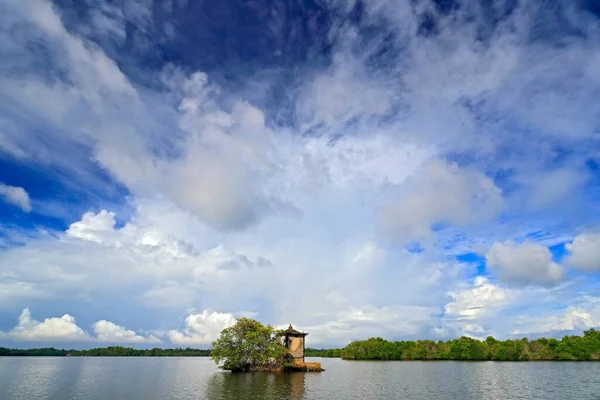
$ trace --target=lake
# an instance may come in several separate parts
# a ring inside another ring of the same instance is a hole
[[[130,358],[93,357],[2,357],[0,361],[0,400],[24,399],[89,399],[98,400],[113,399],[142,400],[158,398],[165,399],[402,399],[600,399],[600,363],[550,362],[501,363],[497,362],[344,361],[339,359],[306,359],[321,362],[326,371],[322,373],[288,373],[272,374],[264,373],[234,374],[217,370],[210,358]]]

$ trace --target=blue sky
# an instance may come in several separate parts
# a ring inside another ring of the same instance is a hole
[[[477,1],[407,0],[367,2],[344,0],[285,2],[200,2],[189,0],[2,0],[0,8],[0,236],[0,345],[82,347],[111,344],[205,347],[237,317],[250,316],[277,326],[293,325],[310,333],[310,346],[342,346],[352,340],[378,336],[394,339],[477,337],[561,336],[600,326],[600,10],[594,1]]]

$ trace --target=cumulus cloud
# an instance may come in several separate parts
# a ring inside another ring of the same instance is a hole
[[[73,316],[66,314],[61,317],[55,317],[47,318],[42,322],[37,321],[32,319],[29,309],[25,308],[20,315],[18,319],[18,324],[11,331],[4,333],[4,336],[14,340],[31,341],[92,341],[93,339],[90,335],[77,325]]]
[[[600,298],[594,297],[586,297],[575,304],[569,306],[562,310],[552,311],[545,310],[539,315],[521,315],[516,318],[516,328],[510,333],[514,335],[533,335],[537,336],[548,335],[557,336],[575,333],[579,334],[584,330],[591,328],[597,328],[600,324]]]
[[[18,341],[67,342],[99,342],[122,343],[161,343],[160,339],[152,335],[145,336],[138,334],[133,331],[109,321],[103,320],[97,321],[92,325],[93,331],[93,335],[78,326],[73,316],[66,314],[61,317],[50,317],[41,322],[32,319],[30,309],[24,308],[18,319],[18,324],[11,330],[7,332],[0,332],[0,338],[4,338]]]
[[[265,190],[272,176],[279,176],[275,161],[277,154],[272,151],[272,132],[265,127],[263,111],[238,99],[231,111],[222,108],[210,95],[219,90],[209,83],[206,74],[199,72],[186,76],[174,72],[165,78],[179,102],[173,123],[178,124],[181,131],[181,143],[177,143],[178,153],[176,159],[161,157],[150,153],[142,147],[135,149],[118,146],[114,143],[99,144],[97,155],[98,161],[112,171],[116,178],[140,195],[157,192],[167,196],[179,206],[191,212],[208,225],[218,230],[227,231],[245,229],[284,203],[276,194]],[[133,138],[141,143],[144,139],[137,132]]]
[[[182,311],[195,306],[201,295],[206,299],[216,296],[231,297],[224,294],[231,290],[236,290],[240,297],[229,300],[243,302],[243,294],[265,289],[274,263],[263,252],[250,249],[248,254],[234,251],[228,246],[194,236],[193,242],[184,241],[185,229],[175,235],[169,232],[176,220],[186,225],[190,215],[181,211],[155,215],[140,214],[138,221],[131,221],[121,227],[115,227],[114,213],[103,210],[96,213],[86,213],[81,220],[73,223],[65,232],[31,238],[29,245],[7,249],[0,259],[0,267],[5,273],[0,279],[0,289],[10,294],[8,298],[73,298],[78,296],[95,297],[100,301],[108,294],[136,299],[138,303],[155,308],[169,308],[178,307]],[[131,287],[136,287],[136,292],[125,294]],[[195,230],[196,225],[191,224],[191,231]],[[239,309],[243,304],[237,304],[234,308]]]
[[[525,336],[532,338],[542,336],[559,338],[565,335],[580,335],[584,330],[598,325],[599,313],[599,298],[580,294],[590,290],[595,284],[573,287],[574,283],[549,288],[537,286],[521,287],[506,287],[500,282],[495,283],[486,278],[480,276],[474,279],[473,283],[448,292],[452,300],[446,305],[440,328],[433,329],[440,335],[454,337],[462,335],[483,339],[489,335],[502,338],[521,338]]]
[[[0,198],[4,201],[10,204],[14,205],[18,207],[24,212],[28,213],[32,210],[30,198],[28,194],[23,187],[10,186],[0,182]]]
[[[102,210],[97,213],[88,212],[83,215],[81,220],[75,222],[70,225],[66,232],[66,236],[101,243],[106,242],[106,237],[114,233],[114,228],[116,223],[115,218],[115,213]]]
[[[345,309],[331,316],[327,322],[304,327],[293,325],[297,328],[311,333],[311,343],[323,344],[334,343],[344,344],[352,340],[359,340],[371,337],[385,337],[391,339],[399,337],[406,337],[417,338],[421,335],[428,335],[427,329],[435,324],[437,309],[432,307],[406,306],[389,306],[383,307],[365,306],[358,308]]]
[[[571,253],[566,257],[565,264],[589,272],[600,271],[600,233],[584,233],[575,237],[572,243],[567,243],[564,247]]]
[[[487,267],[493,272],[498,274],[500,278],[508,282],[525,285],[532,284],[546,286],[552,286],[557,284],[563,280],[564,276],[563,268],[558,264],[552,260],[552,255],[549,249],[545,246],[534,243],[517,243],[508,241],[501,243],[494,243],[486,256]]]
[[[205,309],[202,313],[196,314],[191,314],[186,317],[184,321],[184,328],[181,330],[169,330],[166,334],[169,339],[173,344],[180,345],[198,345],[202,344],[206,345],[217,339],[222,330],[235,324],[236,320],[232,314],[227,313],[211,312]]]
[[[502,191],[494,184],[493,180],[478,171],[462,168],[455,164],[439,160],[435,160],[424,165],[413,177],[400,187],[402,193],[398,199],[384,206],[381,210],[379,217],[379,222],[383,231],[400,240],[409,241],[429,238],[435,224],[446,223],[462,225],[490,219],[496,215],[503,207]]]
[[[497,285],[492,283],[485,277],[479,276],[474,279],[473,286],[456,291],[448,292],[453,300],[445,306],[445,311],[448,315],[457,317],[462,320],[467,320],[474,319],[483,315],[496,313],[501,308],[511,303],[514,299],[514,295],[511,290],[502,288]]]
[[[162,341],[153,335],[143,336],[138,334],[133,331],[109,321],[101,320],[94,323],[92,326],[97,341],[101,342],[122,343],[161,343]]]

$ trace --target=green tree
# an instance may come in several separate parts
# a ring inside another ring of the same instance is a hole
[[[450,352],[451,359],[456,360],[484,360],[487,358],[486,345],[481,341],[468,337],[464,336],[451,341]]]
[[[224,329],[217,340],[212,343],[211,357],[222,369],[234,371],[273,370],[281,369],[290,365],[293,361],[289,352],[278,340],[278,334],[271,325],[265,326],[257,321],[246,318],[240,318],[234,326]]]

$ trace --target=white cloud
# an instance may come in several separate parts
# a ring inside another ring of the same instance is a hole
[[[101,107],[101,94],[118,93],[134,96],[135,92],[124,75],[120,71],[115,62],[105,55],[101,50],[94,46],[90,46],[79,37],[70,33],[63,24],[60,17],[51,3],[39,0],[28,0],[20,2],[11,2],[8,15],[10,22],[24,22],[45,34],[45,43],[51,52],[53,62],[64,67],[71,80],[78,85],[77,94]],[[28,35],[19,39],[28,41],[32,37]],[[16,64],[22,60],[13,60]],[[58,54],[65,58],[60,60]],[[93,93],[94,88],[98,93]]]
[[[581,335],[582,331],[591,327],[598,326],[600,315],[599,299],[591,296],[582,296],[581,292],[589,291],[595,284],[579,286],[572,282],[551,288],[537,287],[515,288],[507,288],[498,283],[493,283],[483,277],[477,277],[471,285],[448,293],[453,300],[447,304],[440,331],[443,337],[454,337],[465,335],[481,339],[489,335],[500,338],[551,336],[559,338],[567,334]]]
[[[210,96],[219,90],[207,81],[206,73],[197,72],[185,77],[176,71],[171,74],[165,73],[165,82],[172,90],[179,103],[178,111],[171,122],[179,125],[181,141],[177,146],[178,150],[177,158],[168,158],[149,153],[143,144],[145,139],[139,136],[141,132],[132,132],[132,140],[137,141],[138,146],[122,147],[119,142],[105,141],[97,145],[97,160],[139,196],[158,193],[166,196],[180,207],[191,212],[208,225],[221,231],[240,230],[254,224],[263,216],[280,207],[282,202],[276,194],[265,190],[270,181],[280,176],[275,158],[280,157],[273,149],[273,136],[271,131],[265,127],[263,112],[245,101],[235,100],[233,109],[229,111],[222,109]]]
[[[569,198],[574,205],[578,207],[577,194],[581,192],[581,188],[588,178],[586,172],[570,167],[572,168],[562,168],[554,170],[545,171],[539,174],[531,173],[525,173],[523,184],[530,190],[525,190],[524,194],[532,210],[537,210],[558,204],[564,204],[565,198]]]
[[[445,306],[445,311],[447,315],[456,317],[460,320],[469,320],[474,319],[486,314],[494,314],[498,312],[500,308],[507,306],[514,300],[514,294],[511,290],[502,288],[492,283],[485,277],[479,276],[475,278],[472,287],[448,293],[453,300]]]
[[[160,282],[143,293],[140,298],[144,304],[151,308],[171,308],[183,310],[195,304],[196,300],[199,295],[200,288],[192,282],[187,284],[172,280],[164,282]]]
[[[105,242],[107,237],[114,233],[114,228],[116,223],[115,218],[115,213],[102,210],[95,214],[89,211],[83,215],[81,220],[75,222],[70,225],[66,232],[66,236],[101,243]]]
[[[581,18],[576,29],[587,32],[558,46],[546,37],[531,41],[533,25],[542,20],[538,6],[519,5],[509,14],[496,2],[484,17],[478,4],[463,1],[454,16],[437,20],[437,34],[419,36],[420,7],[408,2],[377,1],[366,4],[365,24],[376,22],[383,33],[371,32],[367,39],[343,20],[334,20],[328,37],[332,62],[293,70],[299,81],[285,85],[268,70],[250,79],[252,87],[218,87],[211,76],[188,65],[136,68],[136,53],[118,54],[131,22],[144,33],[131,39],[136,50],[152,49],[153,10],[148,1],[128,1],[124,7],[103,5],[90,15],[89,28],[63,24],[69,14],[45,0],[8,1],[1,15],[0,52],[8,55],[0,75],[0,147],[23,163],[39,168],[76,195],[87,194],[79,206],[94,210],[71,224],[67,232],[34,233],[12,248],[3,236],[0,257],[0,297],[8,299],[0,307],[11,311],[22,301],[91,302],[105,308],[124,298],[133,321],[148,312],[164,330],[175,313],[190,309],[248,310],[265,322],[295,322],[314,330],[310,337],[334,344],[369,335],[456,334],[438,316],[446,304],[446,315],[469,320],[458,329],[476,336],[500,326],[513,327],[511,319],[486,320],[515,304],[537,314],[541,313],[521,291],[478,278],[466,289],[460,284],[466,280],[450,257],[489,246],[490,271],[509,282],[553,286],[546,308],[578,295],[553,285],[562,279],[562,271],[542,245],[572,237],[573,226],[597,223],[597,205],[586,190],[586,161],[598,158],[596,142],[600,54],[597,23]],[[595,238],[583,235],[570,244],[569,266],[595,272]],[[215,334],[206,318],[171,333],[181,341],[202,341]],[[121,200],[121,184],[133,209],[131,215],[101,203],[105,196]],[[421,240],[425,249],[420,255],[408,252],[397,244]],[[535,231],[537,244],[492,243],[510,238],[519,242]],[[81,214],[78,209],[65,214],[69,223]],[[287,297],[302,290],[301,302]],[[276,86],[282,101],[269,97]],[[499,20],[494,29],[487,25],[488,19]],[[127,223],[117,226],[114,212]]]
[[[383,207],[379,216],[379,222],[383,231],[400,240],[405,241],[427,239],[431,236],[433,226],[438,223],[447,223],[459,225],[463,225],[491,219],[502,209],[503,205],[502,193],[491,179],[478,171],[462,168],[455,164],[437,160],[428,163],[415,173],[404,185],[400,186],[401,193],[399,199]]]
[[[410,337],[415,338],[428,334],[427,329],[436,324],[436,314],[439,310],[432,307],[406,306],[389,306],[383,307],[365,306],[358,308],[345,309],[333,315],[324,323],[306,326],[293,326],[296,328],[310,333],[310,346],[321,344],[338,343],[343,346],[352,340],[360,340],[372,337],[384,337],[390,339],[398,337]]]
[[[82,298],[101,304],[108,295],[115,301],[128,301],[128,307],[142,313],[153,312],[168,320],[176,312],[182,312],[193,307],[247,310],[264,322],[287,322],[291,317],[305,326],[321,325],[335,315],[339,316],[349,309],[363,309],[364,304],[371,304],[375,307],[401,307],[405,304],[430,310],[443,297],[447,287],[453,285],[456,278],[453,267],[440,262],[434,257],[384,249],[379,241],[363,232],[350,241],[345,228],[334,234],[314,235],[313,227],[321,225],[322,217],[319,210],[313,214],[307,214],[292,236],[283,236],[271,227],[260,234],[238,235],[220,243],[198,231],[183,212],[167,212],[158,205],[144,204],[124,227],[115,228],[113,215],[108,212],[86,214],[81,221],[74,222],[64,234],[29,240],[25,246],[8,249],[0,259],[0,267],[13,271],[10,280],[24,282],[32,287],[28,293],[21,291],[21,298],[37,299],[32,293],[46,293],[46,297],[61,301]],[[174,340],[200,341],[191,320],[189,329],[172,332]],[[272,306],[270,314],[251,306],[257,299]],[[288,295],[302,288],[302,302],[296,302]],[[182,242],[180,235],[194,241],[189,243]],[[328,298],[325,305],[322,300],[323,295]],[[339,213],[343,221],[346,213]]]
[[[294,183],[293,189],[307,189],[313,194],[317,188],[332,187],[341,190],[354,190],[361,188],[368,193],[372,190],[392,184],[396,185],[401,184],[436,153],[430,146],[422,146],[398,141],[394,136],[386,132],[370,133],[358,136],[344,136],[333,142],[328,138],[307,138],[298,143],[291,143],[301,149],[292,148],[288,151],[293,152],[299,151],[301,158],[292,154],[285,159],[295,161],[290,167],[285,181]]]
[[[363,271],[368,272],[376,268],[385,262],[386,255],[386,251],[380,247],[375,243],[371,241],[367,241],[353,254],[348,265],[351,272],[352,271]]]
[[[563,268],[552,260],[552,255],[549,249],[545,246],[533,243],[517,243],[509,241],[502,243],[494,243],[486,256],[487,265],[489,269],[500,276],[500,278],[508,282],[527,285],[532,284],[547,286],[552,286],[557,284],[563,280],[564,276]]]
[[[90,9],[90,21],[89,25],[81,29],[89,35],[101,40],[114,41],[121,43],[125,40],[127,35],[126,28],[126,19],[122,9],[116,5],[107,3],[101,2],[98,8]]]
[[[500,338],[504,338],[510,335],[510,328],[514,326],[514,309],[526,304],[532,309],[538,307],[536,301],[549,298],[546,289],[525,291],[521,289],[504,287],[497,283],[493,283],[487,277],[477,276],[471,284],[463,284],[456,289],[448,291],[448,296],[452,299],[444,306],[444,315],[439,326],[432,330],[442,337],[456,337],[464,335],[478,339],[482,339],[490,335]]]
[[[104,210],[97,213],[86,213],[81,220],[72,223],[67,232],[27,239],[28,245],[7,249],[0,258],[0,269],[11,273],[0,280],[0,288],[11,293],[10,298],[39,298],[42,293],[45,297],[62,298],[72,298],[79,295],[96,296],[99,302],[109,292],[116,296],[126,294],[126,288],[136,287],[140,292],[128,295],[147,305],[158,308],[180,306],[182,310],[193,307],[200,294],[225,293],[229,287],[244,292],[243,286],[254,289],[248,282],[249,277],[268,276],[273,263],[260,253],[252,257],[233,251],[223,244],[214,244],[194,236],[195,243],[185,241],[179,237],[185,234],[184,218],[190,215],[180,211],[148,216],[140,213],[138,222],[132,221],[119,228],[115,227],[114,214]],[[182,222],[180,233],[176,236],[168,231],[174,228],[164,223],[177,224],[177,220]],[[178,301],[169,298],[175,293]],[[190,226],[190,231],[196,231],[196,227]]]
[[[568,243],[564,246],[571,254],[568,255],[565,260],[565,264],[585,271],[600,271],[600,233],[584,233],[575,237],[572,243]]]
[[[548,321],[542,324],[536,329],[537,333],[544,333],[556,331],[565,331],[582,330],[590,328],[597,328],[600,324],[600,313],[598,307],[593,311],[595,315],[591,314],[582,308],[574,307],[570,307],[561,315],[557,317],[548,319]]]
[[[23,211],[28,213],[32,210],[30,198],[28,194],[23,187],[10,186],[0,182],[0,198],[6,202],[10,204],[14,205],[18,207]]]
[[[205,309],[202,313],[189,315],[185,318],[183,330],[171,330],[167,332],[167,336],[172,343],[178,345],[197,345],[202,344],[206,345],[217,339],[222,330],[235,324],[236,320],[232,314],[227,313],[211,312]]]
[[[561,336],[567,334],[580,334],[583,330],[600,327],[600,298],[586,297],[582,301],[578,301],[577,304],[571,305],[562,310],[552,311],[545,310],[539,315],[520,315],[515,318],[515,328],[511,333],[514,335],[533,335],[537,336],[544,335]]]
[[[153,335],[143,336],[136,333],[112,322],[104,320],[101,320],[96,322],[92,325],[94,333],[98,342],[122,343],[161,343],[162,341]]]
[[[301,98],[296,106],[303,122],[308,126],[323,123],[330,127],[337,127],[354,118],[362,116],[383,116],[390,111],[392,104],[393,90],[382,82],[378,82],[369,79],[363,67],[358,60],[347,54],[334,54],[332,67],[324,73],[316,76],[307,86]]]
[[[4,300],[1,306],[8,307],[9,305],[18,304],[19,301],[25,299],[43,299],[52,297],[52,294],[37,287],[32,282],[22,281],[15,279],[15,274],[10,271],[6,274],[0,274],[0,297]]]
[[[95,322],[92,326],[94,334],[92,335],[77,325],[74,317],[68,314],[66,314],[61,317],[50,317],[41,322],[32,319],[29,308],[24,308],[18,319],[18,324],[11,330],[7,332],[0,331],[0,339],[8,339],[17,341],[64,342],[100,342],[123,343],[161,343],[160,339],[152,335],[143,336],[116,324],[110,321],[102,320]]]
[[[32,319],[29,309],[25,307],[18,319],[18,324],[10,331],[4,334],[7,338],[23,341],[90,341],[94,339],[86,332],[76,324],[75,318],[68,314],[66,314],[61,317],[55,317],[47,318],[42,322],[37,321]]]

